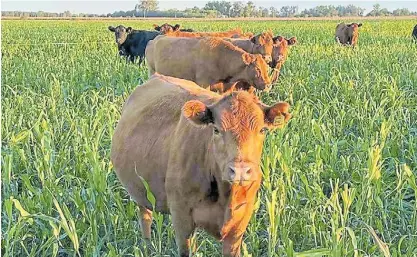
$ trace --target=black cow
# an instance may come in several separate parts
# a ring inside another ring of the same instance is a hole
[[[412,36],[417,43],[417,26],[416,24],[413,30],[412,35]]]
[[[167,23],[164,24],[160,26],[153,24],[153,26],[155,30],[163,33],[164,35],[167,32],[173,32],[178,30],[184,32],[194,32],[194,30],[190,29],[180,29],[180,25],[178,24],[177,24],[174,26],[171,25]]]
[[[110,26],[108,28],[109,30],[115,33],[116,41],[118,48],[120,56],[126,56],[127,60],[130,60],[133,64],[139,56],[139,65],[141,64],[144,58],[145,54],[145,50],[148,42],[153,39],[161,33],[155,31],[135,30],[130,27],[125,27],[122,25],[120,25],[116,27]]]

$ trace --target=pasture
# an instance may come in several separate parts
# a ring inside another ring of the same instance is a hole
[[[275,35],[296,36],[299,42],[292,47],[279,79],[270,92],[258,94],[266,104],[281,100],[291,103],[293,117],[285,129],[269,133],[265,141],[262,161],[263,181],[258,197],[257,207],[244,237],[243,256],[334,256],[417,256],[417,45],[410,40],[415,20],[365,20],[360,30],[359,43],[356,49],[338,46],[334,40],[334,30],[338,21],[317,21],[178,21],[183,27],[203,31],[225,31],[239,26],[246,32],[256,33],[271,28]],[[160,24],[164,21],[18,21],[2,21],[2,95],[1,99],[2,115],[1,131],[2,137],[1,173],[2,191],[1,247],[3,256],[178,256],[169,215],[154,215],[152,242],[147,245],[141,238],[135,206],[117,179],[109,159],[111,138],[125,100],[136,86],[147,80],[147,68],[127,63],[118,56],[113,33],[108,31],[107,26],[123,24],[138,29],[151,29],[154,22]],[[195,234],[197,251],[196,256],[221,256],[221,244],[201,231]]]

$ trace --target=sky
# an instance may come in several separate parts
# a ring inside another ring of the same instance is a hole
[[[129,10],[133,10],[135,5],[139,1],[129,0],[123,0],[119,1],[115,0],[90,0],[86,1],[74,0],[70,1],[66,0],[43,1],[35,0],[1,0],[1,11],[35,11],[58,12],[70,11],[72,13],[88,13],[101,14],[112,13],[121,10],[125,11]],[[288,5],[297,5],[300,11],[320,5],[347,5],[352,4],[366,9],[366,13],[370,11],[375,3],[379,3],[382,8],[386,8],[391,11],[398,8],[407,8],[412,11],[417,11],[417,0],[411,1],[355,1],[336,0],[330,1],[321,1],[307,0],[299,1],[295,0],[291,1],[286,0],[282,1],[266,0],[252,0],[256,6],[270,7],[273,6],[279,9],[283,6]],[[203,7],[208,0],[201,1],[201,0],[192,1],[188,0],[159,0],[159,10],[164,10],[172,8],[183,9],[196,6]],[[233,2],[237,0],[227,0]]]

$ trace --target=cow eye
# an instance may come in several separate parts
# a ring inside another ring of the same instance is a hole
[[[261,129],[260,132],[262,134],[266,134],[268,132],[268,128],[265,127]]]
[[[214,127],[213,131],[215,135],[219,135],[220,133],[219,129],[215,127]]]

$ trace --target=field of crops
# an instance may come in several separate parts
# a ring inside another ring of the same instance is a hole
[[[240,26],[245,31],[260,32],[270,27],[276,35],[297,36],[298,44],[292,48],[277,83],[269,93],[259,93],[267,105],[281,99],[292,104],[293,118],[285,129],[267,135],[262,161],[264,177],[256,209],[244,238],[243,256],[334,256],[417,256],[417,44],[411,42],[411,32],[416,20],[384,21],[366,21],[360,29],[359,46],[355,49],[341,47],[335,44],[333,34],[337,21],[253,21],[179,22],[185,27],[203,31],[220,31]],[[113,34],[106,29],[110,25],[124,24],[139,29],[150,29],[152,24],[161,21],[2,21],[2,67],[1,180],[2,184],[1,237],[2,256],[178,256],[169,215],[155,215],[151,245],[141,239],[135,205],[117,179],[109,159],[111,138],[124,101],[137,85],[147,80],[147,68],[126,63],[118,57]],[[197,256],[221,256],[221,245],[202,231],[196,231]]]

